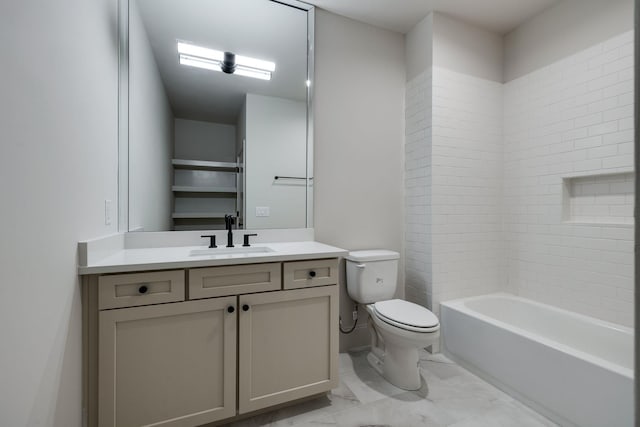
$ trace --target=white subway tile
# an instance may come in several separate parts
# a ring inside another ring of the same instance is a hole
[[[634,151],[634,146],[633,142],[625,142],[627,143],[623,143],[617,144],[618,154],[623,155],[633,155]]]
[[[615,145],[610,145],[594,148],[588,149],[588,155],[589,159],[600,158],[618,155],[618,147]]]
[[[575,118],[574,123],[574,127],[579,128],[589,126],[602,123],[603,119],[603,114],[600,112],[591,114],[580,117]],[[612,120],[614,119],[609,119]]]
[[[626,79],[618,84],[611,85],[603,88],[602,91],[602,97],[605,98],[627,94],[630,90],[630,80]]]
[[[633,157],[626,155],[618,155],[613,157],[609,157],[602,159],[602,167],[606,169],[613,168],[633,167]]]
[[[573,170],[577,172],[590,171],[596,171],[602,168],[602,160],[598,159],[592,159],[588,160],[580,161],[573,163]]]
[[[634,128],[634,118],[632,117],[622,119],[618,120],[618,128],[620,131],[627,130],[633,130]]]
[[[617,73],[612,73],[589,81],[587,85],[587,89],[589,92],[610,87],[618,83],[618,77]]]
[[[633,56],[629,55],[631,56],[626,56],[616,60],[602,64],[602,70],[604,75],[627,69],[633,69]],[[617,54],[619,55],[619,51]]]
[[[615,144],[628,142],[632,142],[634,137],[633,129],[629,129],[623,130],[609,134],[603,136],[603,143],[608,145],[609,144]]]
[[[618,125],[619,121],[611,121],[599,124],[593,125],[589,127],[589,136],[608,134],[616,132],[619,130]]]
[[[633,255],[632,197],[633,143],[633,114],[632,30],[503,85],[437,67],[407,83],[405,114],[405,214],[407,218],[405,241],[407,294],[432,306],[445,298],[508,290],[609,320],[628,322],[632,315],[628,302],[632,300]],[[563,177],[586,174],[594,177],[576,178],[568,200]],[[601,175],[613,172],[626,174],[622,176]],[[599,223],[580,225],[576,220]]]
[[[624,106],[609,110],[603,112],[602,117],[604,122],[620,119],[633,117],[633,104]]]
[[[597,147],[602,145],[603,137],[599,135],[597,136],[593,136],[585,138],[576,139],[574,142],[574,149],[583,149]]]

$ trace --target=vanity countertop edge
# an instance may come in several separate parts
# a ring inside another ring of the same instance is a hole
[[[221,254],[217,255],[190,255],[191,251],[205,249],[201,246],[162,247],[158,248],[123,249],[97,262],[78,266],[78,275],[87,275],[173,269],[261,263],[344,257],[348,254],[347,250],[314,241],[261,243],[251,247],[269,247],[271,252]]]

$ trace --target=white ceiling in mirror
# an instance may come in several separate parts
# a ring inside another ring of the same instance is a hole
[[[556,3],[560,0],[347,0],[306,0],[306,2],[340,15],[405,34],[431,11],[443,12],[457,18],[500,34],[506,34],[525,21],[551,5]]]
[[[306,40],[299,35],[307,33],[306,11],[269,1],[259,0],[226,1],[196,0],[134,0],[137,5],[174,113],[176,117],[235,124],[246,93],[306,101],[307,49]],[[190,42],[199,46],[275,62],[277,67],[269,81],[259,80],[180,65],[177,50],[177,40]]]

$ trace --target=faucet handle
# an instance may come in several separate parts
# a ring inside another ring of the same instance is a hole
[[[252,234],[244,234],[244,240],[243,247],[248,247],[250,246],[249,242],[249,238],[252,236],[257,236],[259,235],[254,233]]]
[[[210,238],[210,243],[209,248],[217,248],[216,241],[216,235],[202,235],[201,238]]]

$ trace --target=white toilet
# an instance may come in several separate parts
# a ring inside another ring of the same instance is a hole
[[[419,361],[418,350],[438,341],[440,326],[437,317],[429,310],[419,305],[406,301],[392,298],[396,290],[399,253],[387,250],[351,251],[346,258],[347,281],[347,291],[351,298],[358,303],[366,305],[366,309],[373,322],[369,322],[372,340],[371,351],[367,357],[372,366],[391,383],[400,388],[408,390],[418,390],[421,386],[421,379],[418,365]]]

